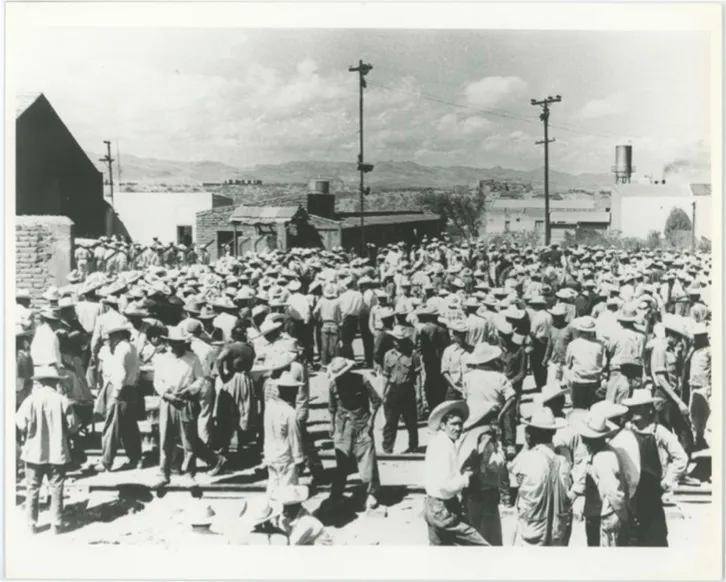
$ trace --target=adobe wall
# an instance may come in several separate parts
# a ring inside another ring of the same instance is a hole
[[[64,216],[30,216],[16,216],[16,289],[23,289],[29,291],[34,306],[43,303],[42,294],[51,286],[61,287],[67,285],[66,277],[72,269],[74,248],[73,221]]]

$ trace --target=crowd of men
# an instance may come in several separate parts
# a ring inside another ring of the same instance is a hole
[[[419,451],[419,421],[427,419],[432,435],[426,448],[424,513],[431,545],[503,545],[499,504],[515,507],[517,545],[568,545],[575,519],[583,519],[589,545],[668,545],[664,502],[686,475],[691,455],[709,446],[711,385],[710,324],[711,256],[673,251],[621,251],[596,247],[544,248],[453,243],[445,238],[388,245],[361,258],[343,251],[302,248],[210,260],[196,246],[193,254],[157,243],[146,250],[105,238],[92,250],[82,246],[66,286],[48,289],[35,304],[24,289],[16,292],[17,427],[27,486],[26,512],[30,528],[37,527],[39,487],[46,476],[51,488],[51,522],[55,532],[62,529],[63,481],[68,468],[85,462],[83,433],[95,419],[103,419],[101,472],[143,466],[140,421],[158,400],[159,484],[163,488],[175,472],[193,479],[200,458],[211,475],[261,462],[271,503],[293,498],[293,523],[286,525],[288,537],[302,544],[331,543],[320,523],[305,513],[296,534],[294,518],[308,493],[295,488],[303,471],[310,471],[312,489],[330,481],[329,509],[343,502],[347,475],[356,466],[363,484],[352,500],[362,508],[375,509],[381,486],[375,446],[392,453],[402,419],[406,430],[406,454]],[[330,430],[336,457],[336,470],[327,475],[307,427],[311,375],[321,369],[329,383]],[[381,406],[385,417],[382,435],[374,435],[374,421]],[[113,464],[121,445],[129,461],[120,469]],[[536,395],[531,413],[522,414],[529,391]],[[362,338],[362,360],[355,361],[353,341]],[[517,442],[517,426],[525,425],[525,443]]]

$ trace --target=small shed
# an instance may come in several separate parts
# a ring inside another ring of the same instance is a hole
[[[238,255],[250,251],[259,253],[278,249],[283,251],[293,247],[322,246],[317,235],[315,228],[311,225],[309,216],[305,208],[299,205],[283,206],[251,206],[241,205],[234,210],[229,220],[232,225],[231,242]]]

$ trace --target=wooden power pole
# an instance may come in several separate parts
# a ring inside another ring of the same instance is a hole
[[[542,112],[540,118],[544,125],[544,139],[536,142],[536,145],[544,145],[544,185],[545,207],[545,216],[544,220],[545,230],[545,244],[549,246],[551,238],[550,211],[549,188],[549,165],[548,144],[556,140],[548,138],[548,123],[550,111],[550,104],[561,102],[561,95],[554,97],[548,96],[546,99],[540,100],[531,99],[531,105],[542,107]]]
[[[357,72],[359,77],[359,143],[358,170],[360,174],[360,232],[361,230],[360,257],[366,257],[366,248],[364,224],[364,199],[366,192],[364,181],[364,174],[373,170],[373,165],[364,163],[364,135],[363,112],[364,103],[363,98],[364,90],[366,87],[365,76],[373,69],[372,65],[363,63],[360,59],[357,67],[349,67],[349,72]]]
[[[110,190],[110,196],[111,212],[107,226],[108,234],[109,236],[113,235],[113,227],[114,219],[113,215],[115,211],[114,206],[113,176],[113,169],[112,169],[114,160],[111,156],[111,142],[107,140],[104,140],[107,150],[106,156],[99,161],[106,163],[108,167],[109,182]]]

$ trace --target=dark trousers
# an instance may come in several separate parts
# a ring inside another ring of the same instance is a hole
[[[355,315],[348,315],[343,318],[340,329],[340,340],[343,344],[342,349],[345,354],[353,354],[352,344],[359,329],[359,318]]]
[[[505,413],[502,419],[502,445],[505,447],[516,447],[516,437],[518,413],[520,400],[521,396],[518,394],[513,402]]]
[[[587,516],[585,519],[585,527],[587,543],[588,547],[600,547],[600,532],[601,520],[600,516]]]
[[[431,497],[427,495],[424,504],[424,515],[428,528],[429,543],[433,546],[485,546],[490,545],[472,526],[463,521],[461,506],[457,497],[447,500]]]
[[[303,357],[307,362],[312,363],[313,359],[314,346],[313,345],[313,327],[312,323],[307,323],[290,317],[288,325],[288,332],[293,338],[297,339],[302,349]]]
[[[596,400],[596,392],[600,385],[599,382],[589,383],[571,382],[570,389],[571,403],[572,401],[573,408],[584,409],[589,409]]]
[[[496,546],[502,546],[503,542],[501,520],[499,510],[499,491],[495,489],[486,491],[464,491],[462,495],[462,503],[465,516],[467,520],[486,541],[489,545]]]
[[[674,433],[687,454],[690,456],[694,447],[694,439],[689,420],[683,417],[677,405],[672,400],[668,400],[662,403],[658,415],[659,423],[666,427]]]
[[[423,388],[428,408],[431,411],[444,401],[446,395],[445,382],[441,374],[440,367],[433,367],[430,369],[426,369]]]
[[[373,334],[369,326],[369,319],[368,314],[362,314],[360,321],[360,331],[363,345],[365,366],[369,368],[373,368],[374,340]]]
[[[39,510],[39,496],[43,477],[47,475],[51,496],[51,516],[50,521],[52,526],[58,526],[62,525],[63,501],[63,493],[65,474],[65,466],[59,465],[25,463],[25,469],[26,485],[27,489],[25,507],[26,518],[31,525],[37,525]]]
[[[320,358],[320,362],[322,366],[327,366],[336,355],[339,339],[339,333],[337,327],[331,327],[324,327],[321,331]]]
[[[172,459],[176,447],[180,441],[184,452],[184,459],[182,465],[182,473],[187,472],[194,475],[196,471],[196,458],[199,457],[209,465],[215,465],[218,457],[209,446],[202,442],[198,436],[196,419],[185,414],[184,411],[163,400],[160,404],[160,471],[166,477],[170,476]]]
[[[408,442],[409,448],[414,449],[418,447],[417,407],[415,389],[413,384],[391,384],[387,390],[384,402],[385,423],[383,429],[383,451],[392,452],[397,433],[399,420],[402,415],[408,434]]]
[[[313,477],[320,477],[324,474],[324,469],[314,441],[307,429],[307,419],[299,419],[298,423],[303,451],[307,465]]]
[[[102,436],[102,463],[107,468],[111,470],[115,456],[120,444],[123,444],[127,457],[133,465],[142,459],[141,437],[138,425],[136,407],[130,402],[125,400],[117,399],[108,405]]]
[[[536,386],[539,389],[546,385],[547,379],[547,367],[546,362],[544,362],[545,347],[535,346],[530,355],[530,363]]]

